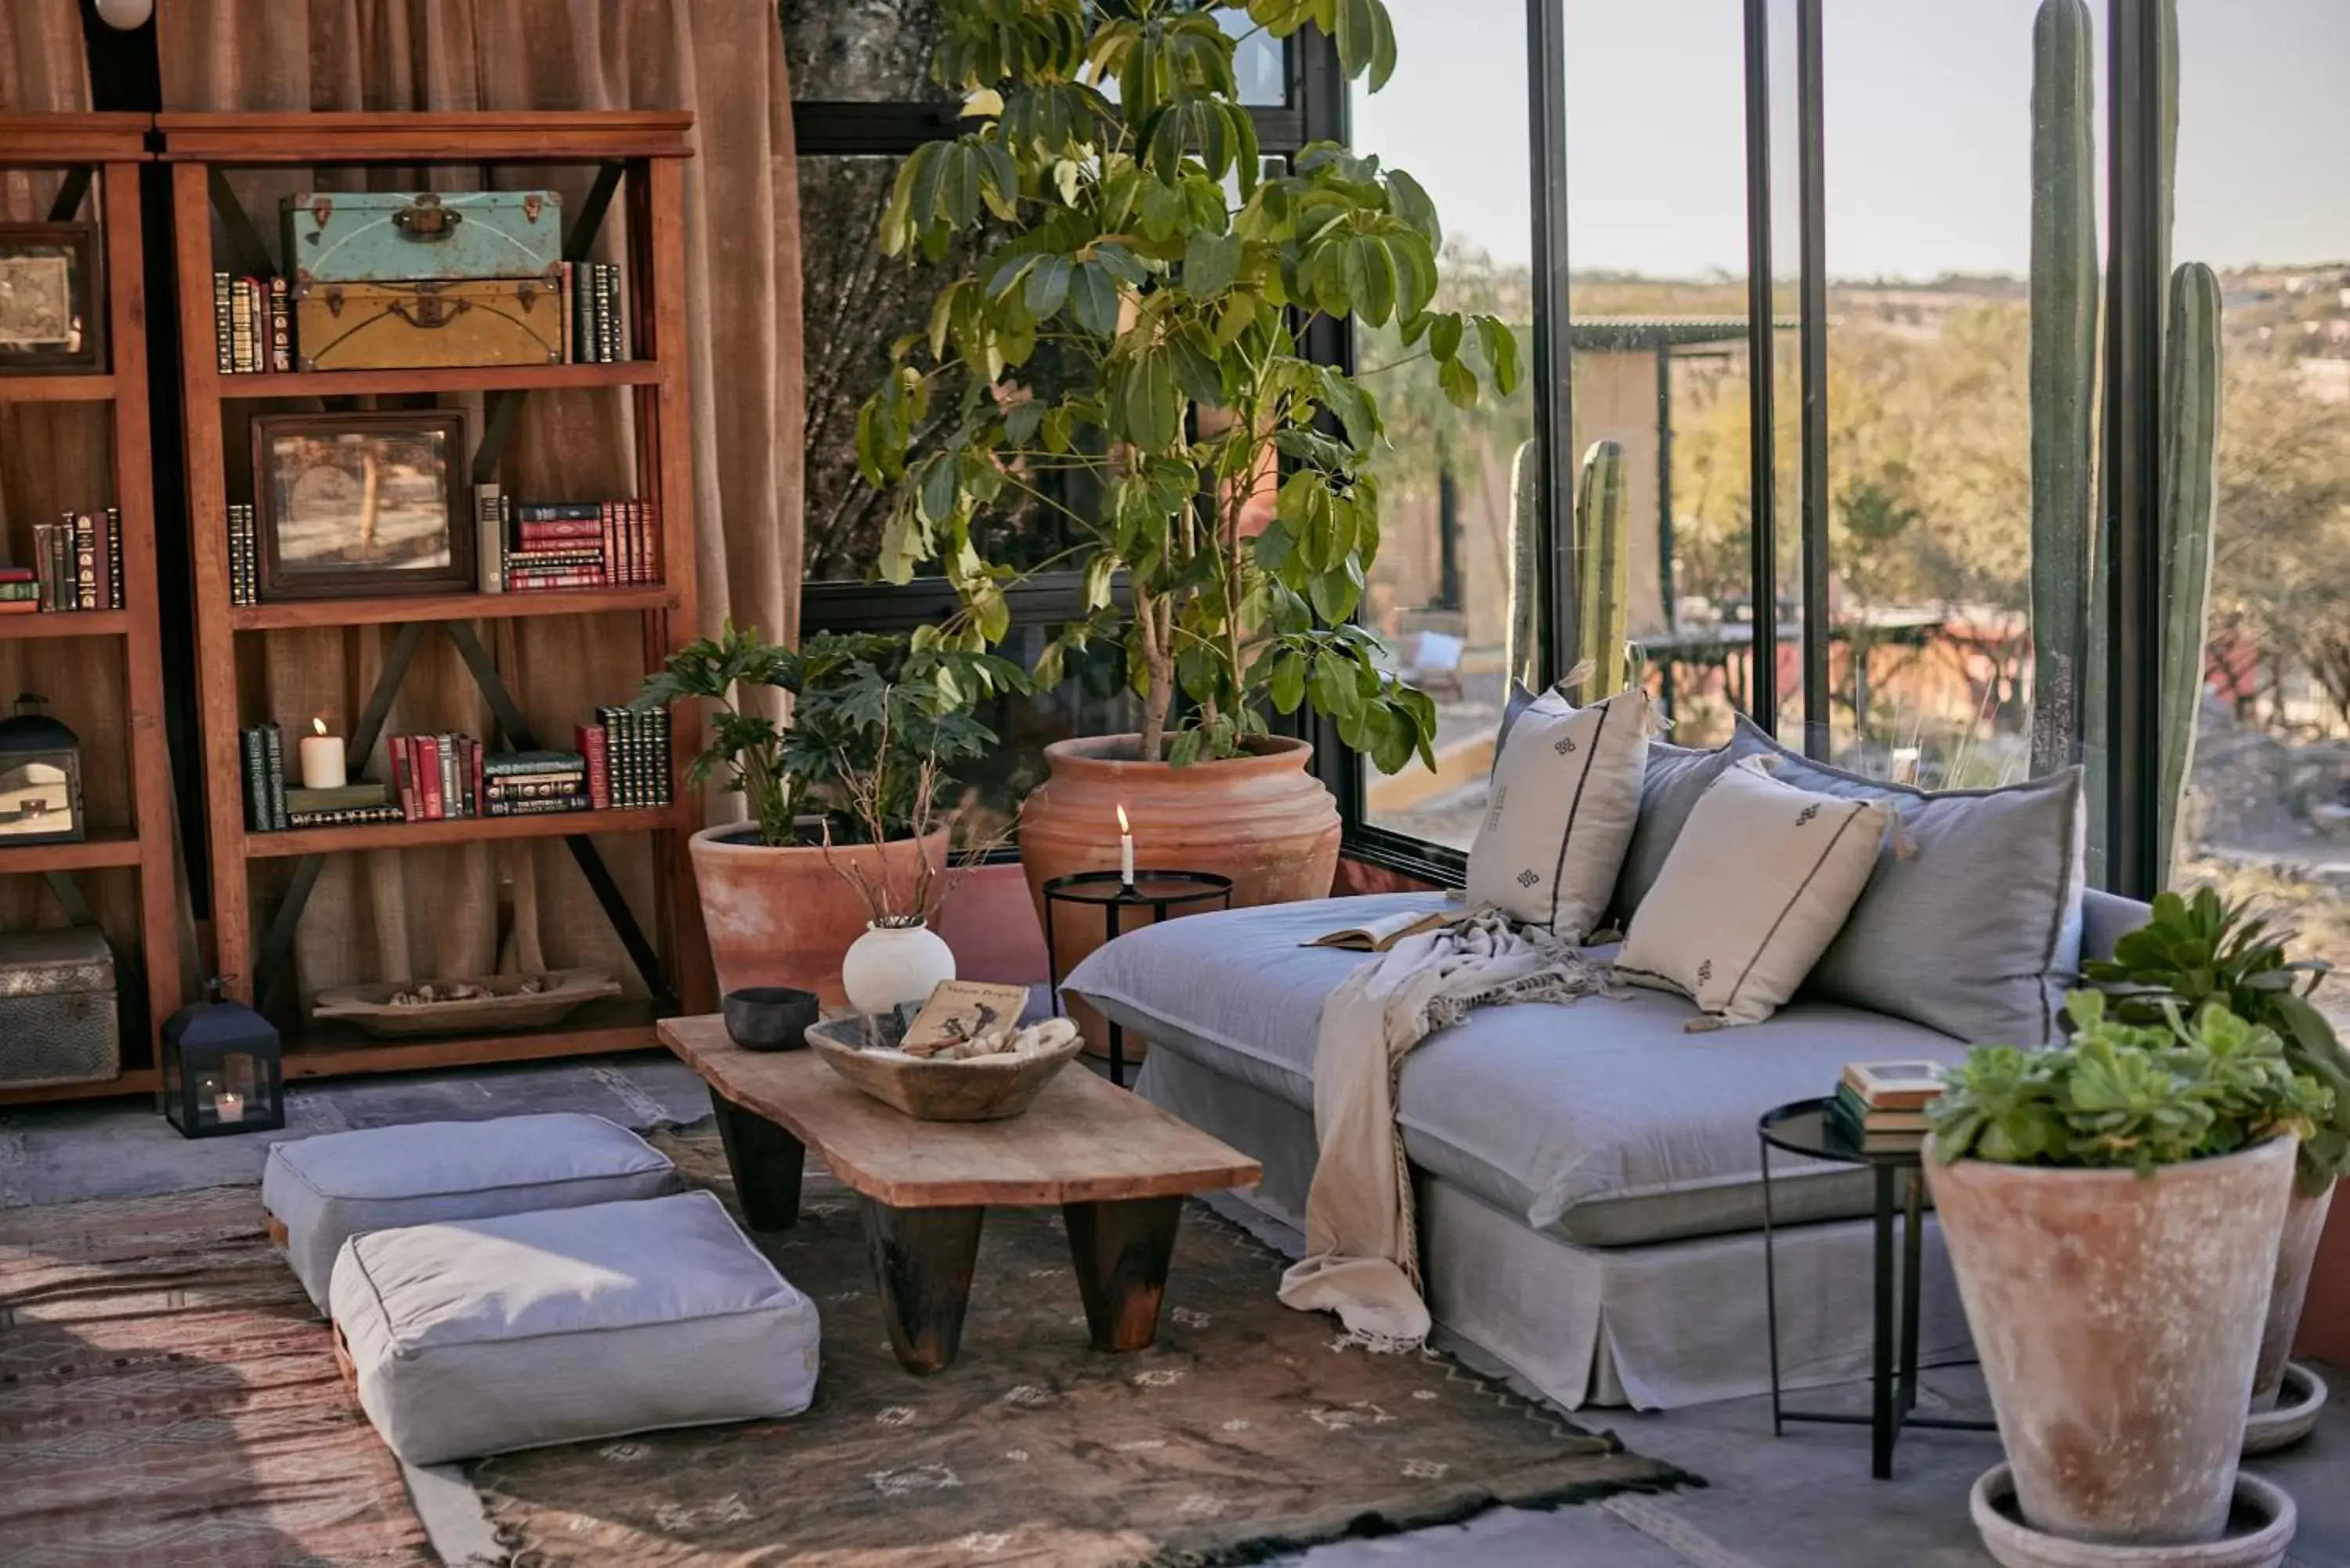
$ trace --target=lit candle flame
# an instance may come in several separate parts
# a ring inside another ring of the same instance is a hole
[[[314,717],[313,723],[316,733],[320,736],[326,736],[328,732],[328,726],[322,717]]]
[[[1116,806],[1116,810],[1121,835],[1130,834],[1130,828],[1128,817],[1121,803]]]

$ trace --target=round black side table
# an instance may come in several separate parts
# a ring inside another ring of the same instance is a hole
[[[1044,884],[1046,919],[1045,922],[1053,1009],[1056,1016],[1061,1011],[1059,986],[1062,975],[1055,936],[1054,905],[1062,904],[1094,906],[1103,909],[1106,942],[1122,934],[1123,911],[1133,909],[1150,909],[1153,923],[1167,919],[1171,909],[1218,902],[1225,909],[1232,908],[1233,880],[1222,875],[1199,871],[1139,869],[1130,883],[1115,871],[1073,873],[1050,879]],[[1125,1068],[1122,1026],[1107,1020],[1109,1074],[1113,1083],[1122,1087]]]
[[[1924,1183],[1920,1148],[1864,1150],[1825,1114],[1830,1100],[1817,1097],[1783,1105],[1765,1113],[1758,1122],[1763,1203],[1767,1319],[1774,1437],[1788,1420],[1871,1427],[1873,1477],[1890,1479],[1895,1443],[1904,1427],[1974,1431],[1996,1430],[1995,1422],[1913,1416],[1917,1390]],[[1805,1158],[1866,1167],[1875,1177],[1873,1400],[1870,1416],[1787,1409],[1783,1407],[1776,1313],[1776,1280],[1770,1154],[1773,1148]],[[1894,1319],[1896,1294],[1893,1225],[1898,1189],[1903,1189],[1899,1300],[1899,1344],[1898,1382],[1895,1365]]]

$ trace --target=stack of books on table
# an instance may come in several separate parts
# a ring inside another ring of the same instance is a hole
[[[340,786],[312,788],[288,785],[285,770],[285,746],[279,726],[273,722],[245,727],[240,731],[247,830],[260,832],[402,821],[401,809],[390,804],[385,784],[359,780]]]
[[[1849,1142],[1866,1153],[1894,1153],[1916,1151],[1929,1130],[1924,1107],[1942,1093],[1943,1064],[1929,1060],[1846,1064],[1835,1096],[1828,1102],[1825,1115],[1831,1125]]]
[[[487,593],[543,592],[658,583],[662,578],[658,507],[650,501],[571,502],[524,502],[507,495],[495,484],[477,486],[475,495],[481,591]]]

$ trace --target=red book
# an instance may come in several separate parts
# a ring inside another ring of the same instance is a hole
[[[38,600],[18,599],[15,600],[0,600],[0,615],[38,614],[42,607]]]
[[[611,805],[608,762],[607,732],[601,725],[575,726],[574,737],[575,748],[585,758],[588,787],[591,808],[598,810],[609,809]]]
[[[525,522],[515,524],[515,537],[525,547],[538,542],[582,542],[593,544],[606,538],[606,524],[600,520],[559,520],[542,522]]]
[[[446,815],[439,740],[433,735],[420,735],[412,738],[421,785],[422,817],[426,820],[442,820]]]
[[[465,742],[470,760],[470,782],[471,791],[468,815],[479,815],[484,797],[484,748],[480,741],[469,738]]]
[[[665,579],[661,553],[659,504],[650,500],[642,503],[642,532],[645,543],[646,561],[646,581],[659,582]]]
[[[419,820],[421,806],[416,785],[416,771],[409,737],[396,734],[389,741],[389,752],[393,770],[394,783],[405,821]]]

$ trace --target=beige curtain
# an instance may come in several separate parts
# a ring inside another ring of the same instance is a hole
[[[47,697],[47,712],[72,727],[81,742],[88,820],[104,828],[132,824],[123,650],[119,639],[64,639],[0,644],[0,715],[22,691]],[[112,502],[111,418],[103,404],[0,403],[0,560],[31,563],[34,524]],[[0,112],[78,112],[90,108],[81,22],[75,0],[11,0],[0,20]],[[182,965],[184,983],[194,980],[194,933],[182,908],[181,951],[144,955],[135,873],[127,869],[79,874],[75,877],[119,955]],[[62,924],[66,916],[38,877],[0,877],[0,931]],[[63,171],[0,171],[0,220],[39,221],[48,218]],[[99,216],[95,185],[78,217]]]
[[[803,410],[796,192],[785,69],[775,8],[764,0],[163,0],[158,7],[165,109],[177,110],[688,109],[698,118],[685,189],[697,564],[704,630],[730,618],[786,639],[795,635],[801,545]],[[589,963],[636,979],[568,855],[557,845],[508,845],[331,857],[301,927],[296,950],[303,992],[356,980],[403,980]],[[563,744],[598,704],[626,700],[639,680],[639,635],[632,617],[482,623],[484,638],[543,743]],[[621,393],[536,393],[526,401],[499,475],[510,493],[535,499],[593,499],[633,493],[629,410]],[[392,638],[390,628],[274,634],[245,668],[247,720],[265,712],[293,733],[318,713],[344,731],[367,700]],[[488,733],[489,715],[446,639],[429,631],[386,731]],[[237,175],[238,192],[265,234],[275,235],[277,196],[296,189],[348,187],[353,171],[285,171]],[[554,185],[577,212],[593,171],[439,168],[429,178],[444,185]],[[608,838],[598,841],[645,929],[654,929],[649,845]],[[365,171],[374,189],[401,189],[424,177],[412,171]],[[620,254],[624,220],[616,202],[598,254]],[[227,432],[233,489],[243,483],[244,432]],[[256,919],[276,906],[275,888],[256,888]],[[380,744],[368,771],[388,777]]]

